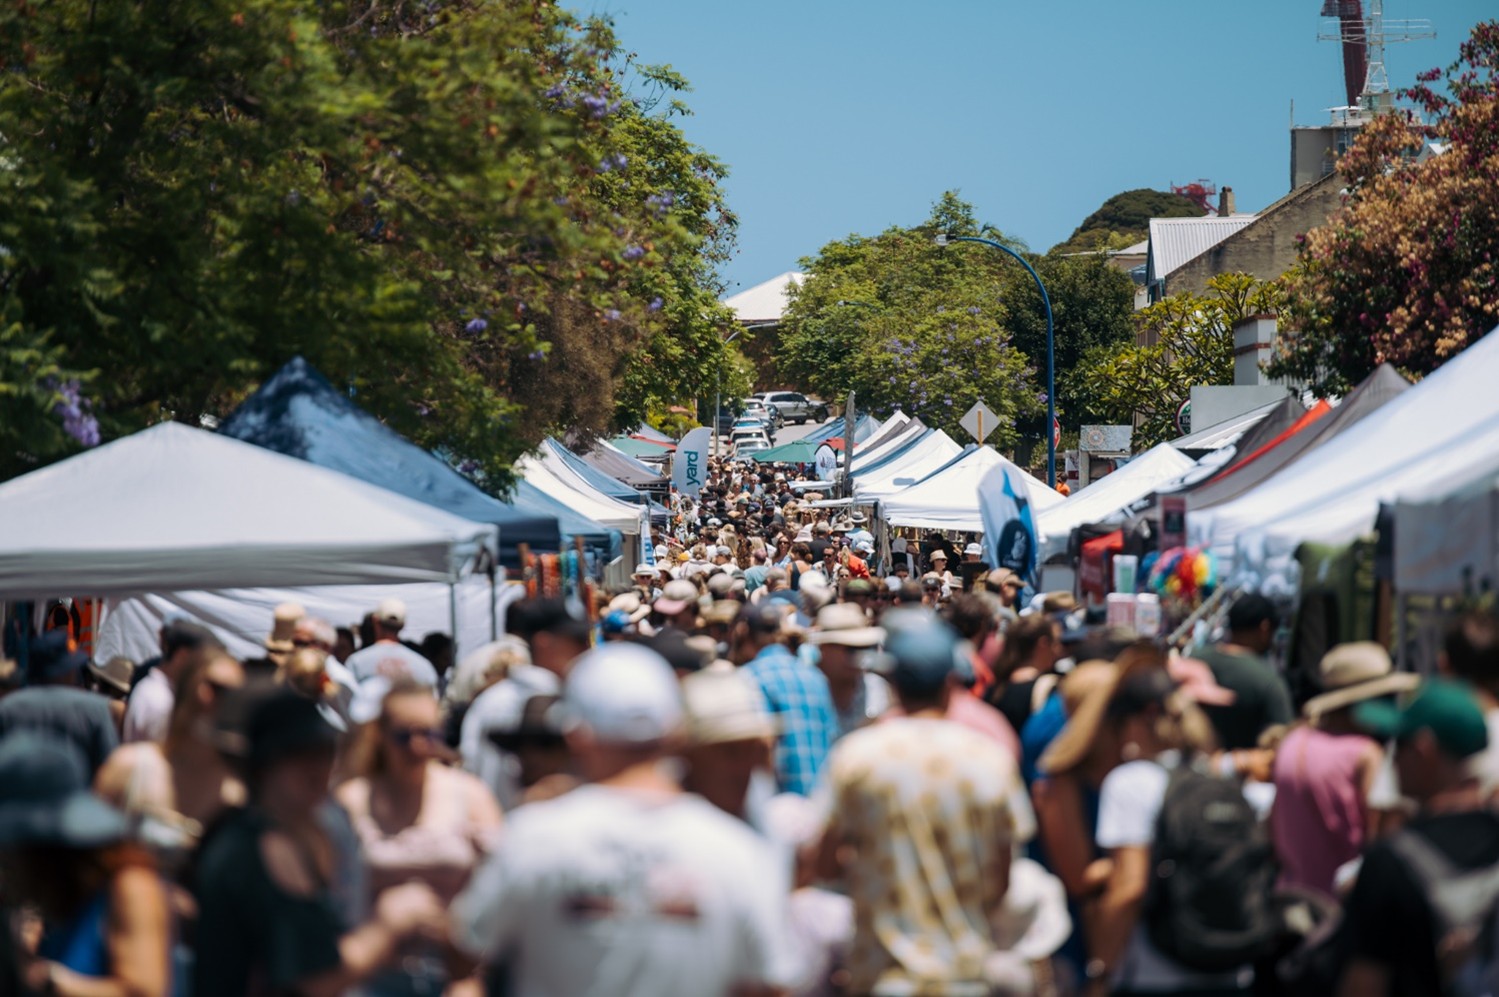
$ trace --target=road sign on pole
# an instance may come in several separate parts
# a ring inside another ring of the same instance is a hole
[[[998,426],[998,418],[981,399],[963,417],[959,424],[982,446],[986,439]]]

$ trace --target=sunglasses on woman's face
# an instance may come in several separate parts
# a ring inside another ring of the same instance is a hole
[[[443,732],[436,728],[414,727],[396,727],[388,729],[387,734],[394,742],[403,747],[410,747],[414,740],[420,739],[432,744],[440,744],[443,739]]]

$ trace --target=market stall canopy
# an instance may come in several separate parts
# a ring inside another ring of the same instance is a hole
[[[865,455],[872,452],[908,425],[913,420],[898,409],[887,419],[873,430],[868,437],[857,442],[854,451],[857,458],[862,460]]]
[[[888,525],[983,533],[983,528],[978,505],[978,483],[992,467],[1012,463],[990,447],[982,446],[970,450],[942,470],[913,486],[895,493],[881,502],[882,515]],[[1034,514],[1040,516],[1045,510],[1063,503],[1063,496],[1022,470]]]
[[[671,446],[629,436],[615,437],[609,441],[610,445],[625,455],[642,460],[651,460],[664,461],[675,448]]]
[[[664,486],[665,482],[660,473],[642,462],[625,454],[607,442],[599,441],[586,450],[573,450],[580,458],[599,470],[633,487]]]
[[[1211,477],[1195,485],[1188,493],[1188,509],[1201,509],[1232,500],[1296,461],[1302,456],[1334,440],[1349,428],[1410,388],[1409,382],[1388,364],[1381,364],[1374,372],[1344,398],[1340,404],[1323,418],[1315,415],[1321,405],[1306,414],[1308,419],[1293,428],[1294,432],[1284,433],[1277,444],[1264,446],[1252,453],[1241,447],[1245,454]]]
[[[674,449],[676,443],[670,436],[646,423],[642,423],[631,436],[635,438],[657,443]]]
[[[942,430],[933,430],[902,452],[863,471],[856,471],[854,478],[854,492],[861,501],[870,501],[892,495],[919,482],[948,464],[963,451],[963,447],[954,441]]]
[[[517,462],[514,469],[523,479],[555,500],[584,515],[591,520],[627,536],[635,536],[641,533],[641,507],[621,502],[599,491],[566,470],[546,463],[543,459],[527,455]]]
[[[521,566],[517,547],[523,543],[538,551],[559,551],[561,542],[557,515],[493,498],[440,458],[405,439],[354,403],[300,356],[288,362],[232,413],[219,428],[220,434],[342,473],[475,522],[496,524],[500,529],[500,562],[509,569]]]
[[[1188,456],[1195,457],[1233,445],[1250,430],[1260,423],[1283,404],[1283,400],[1277,399],[1243,414],[1170,441],[1171,445]]]
[[[1115,522],[1134,503],[1146,498],[1163,485],[1180,478],[1195,463],[1169,444],[1162,443],[1129,461],[1114,471],[1073,494],[1060,503],[1038,514],[1038,525],[1046,538],[1042,556],[1049,556],[1064,548],[1073,529],[1084,524]]]
[[[752,457],[755,461],[763,463],[787,463],[808,464],[813,462],[816,453],[822,444],[805,439],[795,441],[752,453]]]
[[[832,419],[807,434],[803,439],[816,443],[828,441],[843,434],[845,427],[842,419]],[[861,443],[867,439],[878,429],[878,425],[868,414],[859,416],[855,430],[855,443]]]
[[[557,519],[563,543],[569,550],[578,539],[596,553],[602,562],[606,563],[621,555],[621,533],[589,518],[563,501],[559,501],[523,478],[515,483],[512,500],[516,507],[540,515],[550,515]]]
[[[863,468],[874,468],[882,461],[906,449],[931,431],[920,419],[911,419],[877,443],[860,445],[855,448],[854,474],[859,474]]]
[[[660,518],[663,522],[669,518],[669,512],[664,506],[652,501],[643,493],[595,468],[554,439],[546,439],[541,445],[540,458],[556,473],[565,478],[572,477],[577,479],[584,485],[621,502],[647,508],[653,518]]]
[[[1437,488],[1431,496],[1399,501],[1394,508],[1394,584],[1397,594],[1464,595],[1493,590],[1499,583],[1499,476],[1490,473],[1457,489]]]
[[[196,589],[457,581],[483,551],[495,551],[496,530],[331,470],[228,437],[174,423],[163,423],[0,485],[0,600],[55,595],[100,596]]]
[[[1414,386],[1338,435],[1337,445],[1319,448],[1316,459],[1299,461],[1234,500],[1187,516],[1187,527],[1193,542],[1209,544],[1221,558],[1234,558],[1234,567],[1263,577],[1305,540],[1339,544],[1370,531],[1381,503],[1389,503],[1418,494],[1432,482],[1453,481],[1456,466],[1473,480],[1490,471],[1499,472],[1499,392],[1493,389],[1499,374],[1499,337],[1491,332]]]

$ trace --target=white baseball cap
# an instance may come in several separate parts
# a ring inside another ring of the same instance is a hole
[[[602,743],[618,745],[649,745],[676,733],[683,725],[683,706],[678,679],[665,659],[655,651],[638,644],[618,642],[601,645],[577,658],[570,673],[563,693],[564,729],[585,730]]]
[[[964,552],[965,556],[982,556],[983,552],[982,546],[977,543],[971,543],[965,546]]]
[[[395,598],[388,598],[381,601],[376,608],[374,616],[377,622],[390,626],[403,627],[406,621],[407,607],[403,601]]]

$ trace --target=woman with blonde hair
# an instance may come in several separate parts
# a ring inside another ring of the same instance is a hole
[[[489,851],[503,820],[499,805],[479,778],[443,763],[452,752],[445,747],[439,704],[431,689],[405,680],[394,684],[383,699],[378,718],[360,731],[349,761],[356,776],[339,787],[335,795],[349,813],[364,850],[374,892],[413,881],[428,885],[446,905],[464,888],[482,857]],[[441,992],[447,978],[441,959],[430,947],[417,946],[408,953],[407,972],[382,974],[367,989],[378,997],[424,992]]]

